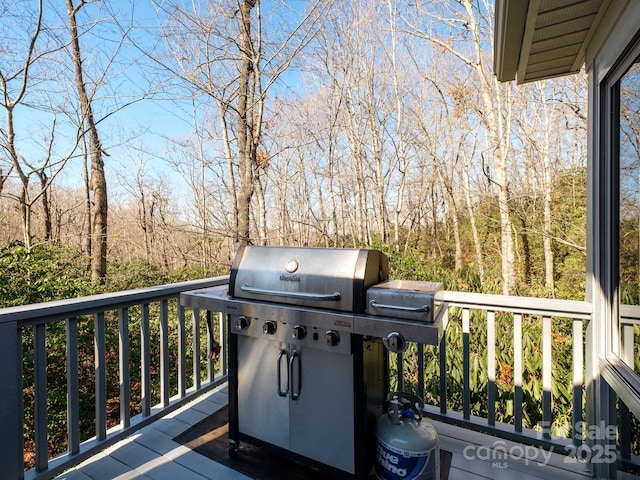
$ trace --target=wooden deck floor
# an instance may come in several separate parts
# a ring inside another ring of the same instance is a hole
[[[225,480],[247,480],[245,476],[187,448],[172,439],[226,404],[228,398],[226,384],[150,425],[58,477],[65,480],[112,480],[139,479],[172,480],[208,479]],[[439,434],[441,448],[453,453],[449,480],[464,480],[489,479],[497,480],[578,479],[589,478],[585,464],[573,463],[561,455],[525,449],[519,444],[497,440],[492,437],[443,424],[433,422]],[[505,449],[513,454],[506,458],[500,452]]]

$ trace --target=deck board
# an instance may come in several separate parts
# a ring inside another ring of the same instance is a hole
[[[476,475],[480,478],[504,479],[513,479],[515,474],[521,480],[548,479],[552,469],[554,480],[589,478],[590,474],[587,465],[581,462],[577,462],[563,455],[537,449],[533,447],[526,447],[518,443],[504,440],[439,422],[432,422],[439,434],[441,447],[453,453],[452,462],[452,468],[466,472],[466,475]],[[505,458],[502,454],[503,449],[516,455]]]
[[[227,385],[225,384],[135,433],[58,477],[63,480],[129,480],[192,480],[250,480],[246,476],[193,451],[183,445],[173,442],[173,438],[224,406],[228,401]],[[478,450],[478,447],[492,447],[498,445],[508,450],[521,444],[502,441],[493,437],[438,422],[433,422],[439,435],[441,448],[453,453],[449,480],[479,480],[483,479],[500,480],[538,480],[545,479],[576,480],[589,478],[587,465],[568,463],[564,455],[554,454],[543,463],[525,458],[498,458],[493,453],[481,454],[490,459],[482,459],[473,452],[493,452],[493,450]]]

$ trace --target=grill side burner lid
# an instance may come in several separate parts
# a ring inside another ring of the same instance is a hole
[[[366,313],[379,316],[427,322],[433,322],[442,304],[441,292],[442,284],[438,282],[428,282],[401,280],[391,280],[374,286],[367,290],[366,301]]]
[[[229,283],[229,295],[233,297],[282,303],[360,313],[365,311],[366,290],[373,285],[388,279],[388,257],[378,250],[360,249],[253,246],[239,247],[232,265]]]

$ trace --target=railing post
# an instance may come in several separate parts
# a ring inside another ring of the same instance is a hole
[[[16,322],[6,322],[0,324],[0,382],[3,392],[0,396],[0,441],[0,464],[2,468],[2,475],[6,478],[18,479],[23,478],[23,400],[21,331]]]

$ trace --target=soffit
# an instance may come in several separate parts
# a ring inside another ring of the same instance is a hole
[[[583,64],[586,48],[610,0],[518,0],[496,0],[496,34],[494,50],[495,59],[494,68],[501,82],[516,79],[518,83],[525,83],[579,72]],[[510,52],[511,60],[505,57]],[[514,50],[518,52],[516,61]]]

